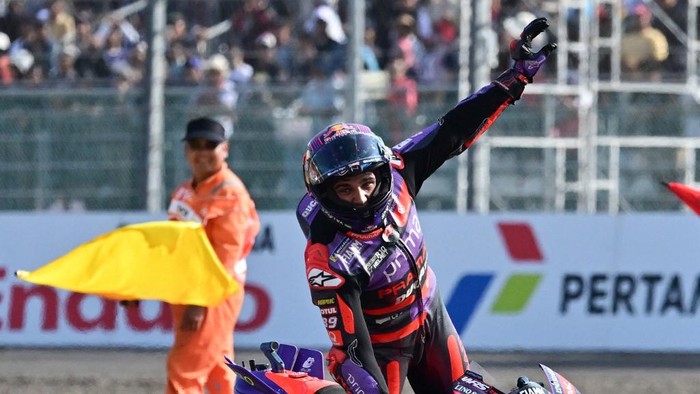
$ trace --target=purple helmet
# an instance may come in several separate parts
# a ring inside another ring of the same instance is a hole
[[[308,192],[319,202],[325,215],[348,230],[358,233],[369,233],[381,226],[391,206],[392,181],[390,163],[392,152],[379,136],[375,135],[368,126],[352,123],[338,123],[329,126],[309,140],[303,162],[304,177]],[[363,207],[355,207],[339,199],[327,184],[329,179],[359,174],[368,171],[374,172],[377,179],[377,186],[373,194]]]

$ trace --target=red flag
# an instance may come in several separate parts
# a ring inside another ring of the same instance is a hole
[[[700,189],[693,188],[687,185],[681,183],[673,182],[664,182],[663,184],[666,186],[682,201],[698,215],[700,215]]]

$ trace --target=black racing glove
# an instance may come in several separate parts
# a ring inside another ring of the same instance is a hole
[[[532,40],[537,36],[548,28],[549,24],[546,18],[538,18],[529,23],[524,29],[519,39],[511,41],[509,49],[511,58],[514,60],[513,66],[498,77],[495,82],[500,86],[504,88],[509,95],[515,100],[519,99],[523,91],[526,84],[532,82],[534,76],[546,60],[550,53],[556,49],[556,43],[548,43],[538,52],[532,52]]]

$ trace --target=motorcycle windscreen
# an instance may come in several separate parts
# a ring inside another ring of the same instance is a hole
[[[547,377],[551,391],[552,393],[571,394],[581,394],[579,390],[576,387],[560,374],[543,364],[539,364],[542,369]]]

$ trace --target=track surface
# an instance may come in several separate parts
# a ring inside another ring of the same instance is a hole
[[[587,353],[562,354],[558,353],[489,353],[471,352],[470,357],[489,372],[502,390],[508,390],[519,376],[526,375],[533,380],[544,381],[544,375],[537,364],[543,363],[564,375],[584,394],[617,393],[664,393],[687,394],[700,392],[700,354],[661,354],[635,353],[631,354]],[[163,393],[165,351],[145,351],[77,349],[48,350],[38,349],[16,349],[0,348],[0,394],[10,393],[35,394],[51,393],[68,394],[97,393],[104,394],[117,393],[122,394]],[[238,362],[252,359],[262,362],[265,358],[257,351],[248,351],[238,348],[236,358]],[[413,393],[408,388],[404,393]]]

